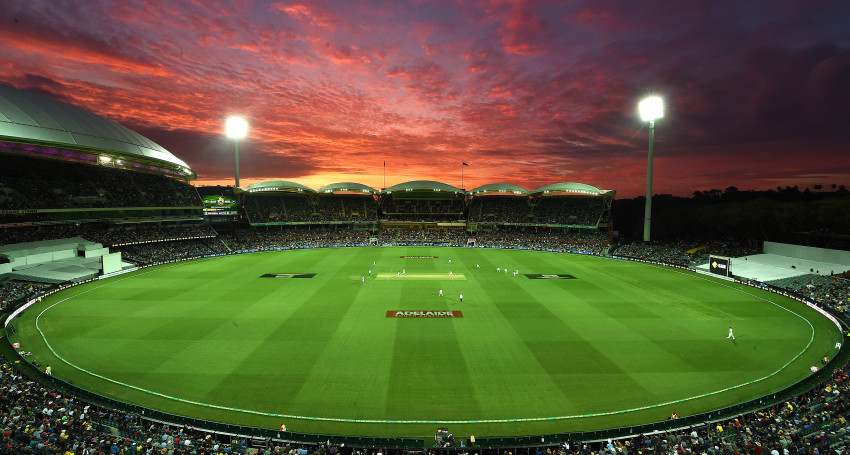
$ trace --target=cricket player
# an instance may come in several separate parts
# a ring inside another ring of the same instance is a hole
[[[439,296],[442,297],[443,295],[443,291],[441,288],[439,291]]]
[[[732,338],[730,339],[735,340],[735,336],[734,336],[732,327],[730,325],[729,329],[729,333],[727,337],[727,339]]]
[[[461,303],[463,300],[463,295],[462,293],[459,295],[459,299]]]

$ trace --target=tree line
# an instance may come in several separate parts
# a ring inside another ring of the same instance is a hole
[[[801,190],[796,186],[778,187],[774,190],[742,191],[733,186],[720,190],[695,191],[692,197],[680,197],[662,194],[653,196],[651,239],[656,240],[685,239],[735,239],[751,246],[758,246],[764,240],[836,249],[850,249],[850,193],[844,185],[831,185],[831,191],[823,191],[822,185],[815,185],[812,190],[808,188]],[[645,196],[632,199],[615,200],[612,209],[614,227],[626,242],[642,240]]]

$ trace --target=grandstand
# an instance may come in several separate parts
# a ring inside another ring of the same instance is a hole
[[[469,194],[469,214],[468,218],[470,223],[492,224],[511,223],[530,223],[532,203],[528,196],[528,191],[518,186],[505,183],[496,183],[480,186],[471,190]]]
[[[463,190],[447,184],[433,181],[420,180],[406,182],[391,186],[381,192],[380,203],[383,219],[390,221],[449,222],[464,219],[465,204],[465,194]]]
[[[308,223],[312,221],[318,221],[319,215],[315,209],[314,197],[317,191],[303,185],[287,181],[268,181],[254,184],[247,187],[243,196],[242,206],[248,221],[251,225],[258,226],[286,223]]]
[[[18,223],[55,224],[101,221],[109,222],[143,220],[148,222],[154,219],[173,221],[200,220],[201,202],[196,190],[187,183],[196,176],[187,164],[154,142],[121,125],[76,107],[0,84],[0,225],[10,227]]]
[[[377,190],[366,185],[348,182],[327,185],[319,189],[316,201],[316,208],[320,219],[324,221],[375,222],[378,216],[378,208],[375,198]]]
[[[201,221],[201,200],[196,190],[188,182],[196,176],[187,164],[154,142],[123,126],[77,107],[0,84],[0,243],[5,264],[0,269],[0,277],[44,283],[73,282],[132,268],[134,264],[120,260],[120,252],[109,250],[108,233],[119,231],[136,231],[136,226],[143,223],[161,228],[176,227],[182,230]]]
[[[530,217],[535,224],[588,228],[606,228],[611,214],[611,206],[616,193],[612,190],[603,190],[589,185],[577,183],[560,183],[542,187],[530,193],[534,203]]]
[[[254,184],[244,189],[237,189],[240,211],[244,220],[251,226],[338,224],[376,224],[382,230],[395,230],[383,233],[395,239],[397,230],[451,229],[475,233],[513,226],[554,229],[579,229],[608,231],[612,200],[616,192],[578,183],[558,183],[531,192],[514,184],[500,183],[484,185],[467,192],[442,182],[420,180],[400,183],[380,191],[363,184],[348,182],[331,184],[316,190],[295,182],[285,181],[267,181]],[[218,194],[223,192],[220,187],[201,187],[200,193]],[[422,235],[407,233],[410,241]]]

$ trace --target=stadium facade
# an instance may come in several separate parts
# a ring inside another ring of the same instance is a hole
[[[616,192],[574,182],[552,184],[532,191],[506,182],[489,184],[466,190],[439,181],[417,180],[397,184],[380,190],[359,183],[345,182],[328,185],[316,190],[291,181],[270,181],[253,184],[240,191],[240,202],[246,220],[253,226],[288,225],[327,223],[375,224],[381,227],[420,229],[429,228],[468,228],[471,232],[496,226],[520,226],[577,229],[609,229],[612,203]]]
[[[0,189],[0,225],[31,223],[41,224],[96,221],[123,222],[160,220],[171,221],[200,221],[202,204],[197,192],[188,182],[196,177],[195,172],[183,161],[153,141],[126,127],[80,108],[6,85],[0,85],[0,175],[3,185]]]

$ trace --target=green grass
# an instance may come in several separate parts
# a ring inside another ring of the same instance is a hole
[[[52,364],[54,375],[109,396],[174,413],[275,429],[283,421],[291,431],[386,436],[432,436],[435,426],[448,425],[456,434],[497,435],[543,434],[632,425],[666,418],[675,409],[680,416],[723,407],[773,392],[800,381],[839,338],[835,326],[800,303],[772,294],[679,270],[588,256],[509,250],[398,247],[303,250],[232,256],[163,266],[81,286],[53,295],[16,322],[23,348],[35,352],[40,362]],[[387,310],[448,310],[462,310],[463,319],[387,319]],[[497,266],[526,273],[571,274],[577,279],[538,280],[496,272]],[[309,279],[259,278],[266,273],[316,273]],[[434,421],[427,423],[349,422],[323,419],[386,421]],[[729,325],[734,327],[737,341],[726,340]],[[439,257],[435,259],[401,259],[402,255]],[[395,278],[403,267],[409,275],[432,275]],[[309,421],[280,415],[322,418]],[[373,278],[359,282],[371,267]],[[465,279],[449,279],[449,269]]]

